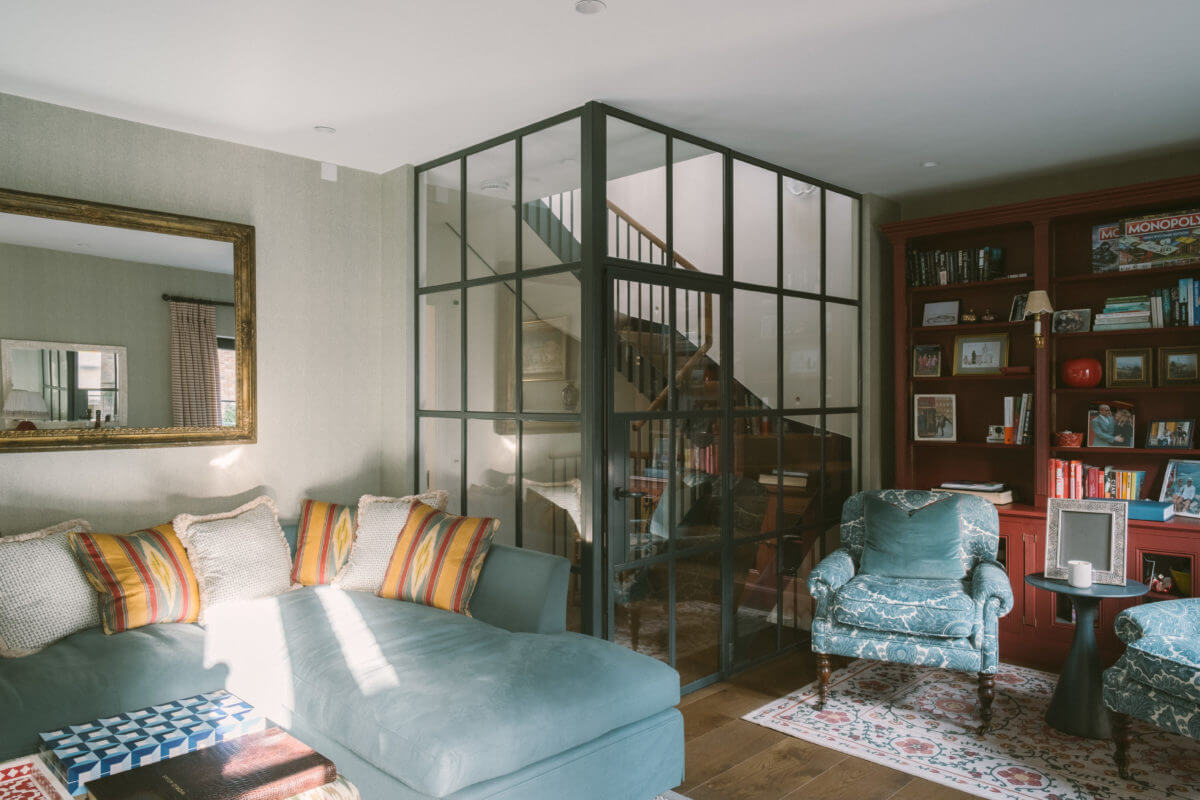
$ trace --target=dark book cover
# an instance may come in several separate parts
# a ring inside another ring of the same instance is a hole
[[[224,741],[204,749],[92,781],[86,784],[90,800],[282,800],[333,781],[338,776],[333,763],[277,727]]]

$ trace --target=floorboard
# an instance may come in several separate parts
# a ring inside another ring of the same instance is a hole
[[[743,715],[816,679],[815,664],[811,652],[796,652],[703,689],[684,698],[680,705],[685,721],[686,755],[686,782],[677,790],[693,800],[888,800],[966,800],[970,795],[893,769],[800,740],[739,719]]]

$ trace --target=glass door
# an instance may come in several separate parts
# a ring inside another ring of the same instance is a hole
[[[671,664],[680,672],[684,687],[719,674],[723,669],[722,632],[727,626],[724,556],[730,512],[723,476],[729,471],[722,443],[728,428],[727,389],[721,354],[721,309],[728,292],[703,279],[647,278],[635,270],[611,268],[609,318],[608,505],[609,635],[623,645]]]

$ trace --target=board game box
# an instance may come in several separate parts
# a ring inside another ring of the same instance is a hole
[[[266,729],[266,720],[254,707],[229,692],[220,690],[39,734],[39,748],[44,762],[73,796],[84,794],[86,782],[210,746],[223,740]]]
[[[1093,272],[1102,272],[1146,269],[1190,263],[1200,263],[1200,209],[1162,213],[1093,226],[1092,235],[1092,260]]]

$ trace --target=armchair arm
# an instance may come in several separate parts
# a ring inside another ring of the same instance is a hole
[[[997,563],[993,561],[983,561],[976,565],[972,575],[972,596],[979,605],[986,605],[991,598],[996,600],[996,614],[997,618],[1007,615],[1012,609],[1014,605],[1014,598],[1010,580],[1005,570]]]
[[[1144,636],[1154,635],[1175,636],[1200,636],[1200,598],[1193,598],[1149,603],[1130,607],[1119,614],[1115,622],[1115,632],[1124,644],[1132,644]]]
[[[811,570],[807,582],[808,590],[818,604],[816,616],[824,618],[830,600],[837,591],[856,574],[856,566],[850,553],[842,547],[831,553]]]

